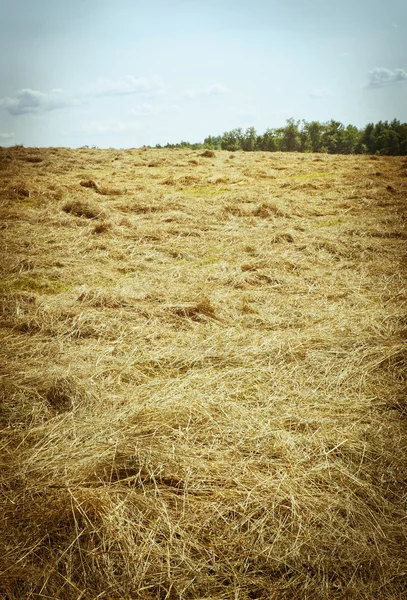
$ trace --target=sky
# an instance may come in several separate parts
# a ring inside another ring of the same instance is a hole
[[[0,145],[47,146],[124,148],[189,141],[201,141],[209,135],[219,135],[234,128],[253,126],[261,133],[270,128],[283,126],[288,118],[324,121],[332,119],[362,127],[369,122],[397,119],[407,122],[407,0],[148,0],[0,0]]]

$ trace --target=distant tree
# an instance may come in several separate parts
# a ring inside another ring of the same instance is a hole
[[[351,154],[355,153],[358,145],[359,139],[359,132],[357,128],[352,125],[348,125],[345,130],[341,130],[339,137],[339,146],[338,151],[342,154]]]
[[[292,118],[286,120],[286,125],[281,131],[282,137],[281,146],[281,150],[291,152],[300,150],[300,140],[299,127],[300,121],[296,121]]]
[[[268,151],[273,152],[277,150],[275,130],[271,129],[267,129],[263,135],[258,136],[256,144],[258,149],[264,151]]]
[[[285,130],[282,126],[281,128],[277,128],[273,129],[275,145],[277,151],[286,151],[285,145],[284,142],[284,136]]]
[[[334,120],[332,120],[325,124],[324,129],[322,136],[322,146],[328,153],[333,154],[339,153],[341,150],[341,145],[342,145],[344,136],[343,135],[344,128],[343,124]]]
[[[400,147],[398,131],[399,127],[399,123],[395,119],[390,125],[387,121],[383,122],[379,121],[375,126],[373,131],[373,135],[375,152],[384,155],[396,155],[400,153]]]
[[[360,137],[360,142],[361,146],[365,149],[365,153],[369,154],[373,154],[375,150],[374,149],[374,142],[373,133],[376,126],[372,123],[368,123],[362,131]]]
[[[242,143],[243,133],[241,128],[239,128],[229,131],[231,132],[225,132],[222,137],[221,146],[222,149],[231,151],[242,150]]]
[[[203,144],[205,148],[216,150],[216,149],[220,149],[221,147],[222,136],[208,136],[208,137],[204,139],[204,143]]]
[[[309,138],[310,147],[312,152],[322,152],[322,135],[324,127],[319,121],[306,122],[305,120],[303,127],[303,129],[307,134]]]
[[[397,132],[399,144],[399,149],[400,155],[407,155],[407,123],[401,123],[398,121],[393,121],[391,124],[392,128]]]
[[[302,122],[301,128],[299,130],[299,151],[302,152],[311,152],[312,150],[311,140],[308,132],[305,126],[306,122],[304,119]]]
[[[250,127],[246,129],[246,131],[242,137],[241,142],[241,146],[242,150],[246,151],[255,151],[257,148],[257,135],[256,131],[254,127]]]
[[[193,143],[182,141],[176,144],[167,143],[165,148],[188,148],[195,150],[204,148],[215,149],[222,149],[230,151],[243,150],[247,152],[259,150],[272,152],[276,151],[325,152],[332,154],[364,154],[407,155],[407,123],[402,123],[398,120],[369,123],[360,130],[353,125],[344,126],[341,122],[333,120],[323,123],[316,121],[297,121],[292,118],[287,120],[284,127],[267,129],[264,134],[258,134],[254,127],[248,127],[244,133],[240,127],[216,136],[209,136],[205,138],[203,143]],[[157,143],[156,148],[162,147]]]

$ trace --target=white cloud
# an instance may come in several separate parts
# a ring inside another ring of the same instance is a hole
[[[79,91],[74,99],[73,94],[61,89],[53,89],[47,92],[25,88],[20,90],[13,96],[0,98],[0,107],[6,110],[12,115],[19,115],[31,113],[42,113],[64,108],[78,106],[84,102],[77,98],[115,96],[135,94],[140,94],[155,95],[163,93],[164,85],[156,78],[137,78],[131,75],[127,75],[118,79],[100,79],[90,84],[85,88]]]
[[[153,94],[162,93],[164,89],[163,83],[158,78],[137,78],[131,75],[126,75],[117,79],[102,78],[90,84],[84,89],[84,94],[92,96],[115,96],[137,94]]]
[[[105,121],[95,121],[84,124],[79,132],[88,134],[97,135],[102,135],[110,133],[121,133],[135,131],[140,129],[141,125],[137,122],[132,121],[110,120]]]
[[[215,83],[208,86],[204,88],[192,89],[187,89],[184,93],[184,95],[190,98],[193,98],[205,96],[215,96],[227,94],[231,93],[231,90],[224,86],[225,85]]]
[[[64,90],[58,89],[53,89],[48,92],[43,92],[27,88],[21,90],[13,97],[4,97],[0,99],[0,108],[5,108],[11,115],[18,115],[30,113],[37,113],[46,112],[71,106],[76,106],[81,103],[78,100],[70,98]]]
[[[392,70],[382,67],[377,67],[368,72],[368,79],[369,81],[367,87],[370,88],[374,88],[381,87],[398,83],[402,82],[407,80],[407,72],[403,69],[396,69]]]
[[[15,136],[14,133],[7,133],[3,132],[5,133],[0,133],[0,141],[2,140],[6,141],[10,141],[10,140],[14,139]]]

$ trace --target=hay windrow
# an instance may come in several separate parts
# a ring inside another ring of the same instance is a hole
[[[103,214],[103,210],[90,203],[79,200],[72,200],[67,202],[63,205],[62,210],[67,213],[79,217],[85,217],[88,219],[94,219],[98,218]]]
[[[400,600],[407,594],[406,381],[406,197],[405,158],[216,152],[216,156],[164,149],[102,150],[32,149],[0,147],[1,178],[0,327],[0,439],[1,451],[0,596],[12,600],[24,598],[179,600],[208,599],[317,600]]]

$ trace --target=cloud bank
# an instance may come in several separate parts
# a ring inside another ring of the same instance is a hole
[[[399,83],[407,80],[407,72],[403,69],[396,69],[392,70],[382,67],[377,67],[368,72],[368,88],[375,88],[382,87]]]
[[[163,93],[164,89],[163,83],[156,78],[137,78],[131,75],[127,75],[117,79],[100,79],[88,85],[74,94],[61,89],[53,89],[48,92],[44,92],[27,88],[22,89],[13,96],[0,98],[0,106],[14,116],[32,113],[43,113],[60,109],[78,106],[89,100],[90,97],[110,97],[136,94],[155,95]]]
[[[79,101],[68,97],[67,93],[63,90],[59,89],[54,89],[47,93],[27,88],[21,90],[13,97],[4,97],[0,99],[0,107],[5,109],[12,115],[19,115],[31,113],[37,113],[46,112],[72,106],[77,106]]]

